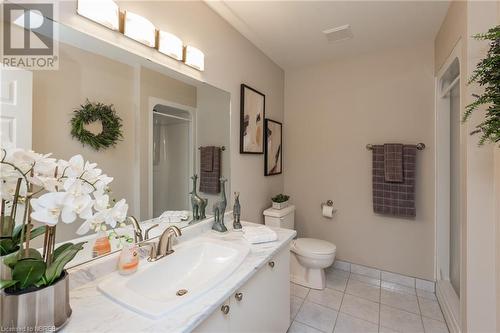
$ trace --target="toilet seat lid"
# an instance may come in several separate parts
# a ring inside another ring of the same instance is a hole
[[[322,255],[329,255],[335,253],[336,249],[335,245],[329,242],[322,240],[310,238],[299,238],[294,241],[294,247],[301,252]]]

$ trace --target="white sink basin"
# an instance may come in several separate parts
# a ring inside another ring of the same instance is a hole
[[[116,272],[98,285],[98,289],[113,300],[134,311],[151,318],[155,319],[175,310],[205,293],[220,283],[232,273],[242,262],[249,252],[249,246],[244,242],[230,241],[200,237],[174,247],[174,253],[155,262],[150,263],[145,260],[141,261],[137,272],[129,276],[123,276]],[[182,297],[177,295],[178,290],[188,290]]]

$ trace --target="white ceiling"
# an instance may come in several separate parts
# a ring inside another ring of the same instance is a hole
[[[284,69],[295,68],[329,60],[375,51],[379,49],[402,46],[427,41],[432,42],[444,18],[449,5],[449,1],[277,1],[207,1],[208,5],[218,13],[274,61]],[[332,43],[328,42],[322,31],[349,23],[354,35],[353,39]]]

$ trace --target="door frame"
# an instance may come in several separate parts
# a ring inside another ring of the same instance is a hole
[[[435,183],[436,206],[435,213],[435,265],[436,295],[441,306],[446,321],[451,332],[461,332],[461,304],[465,297],[465,255],[463,238],[465,216],[462,206],[460,214],[460,228],[461,232],[460,241],[460,298],[456,293],[449,280],[450,240],[450,142],[450,124],[449,111],[445,117],[442,110],[450,110],[450,104],[449,100],[442,98],[458,83],[460,98],[460,113],[463,109],[463,92],[461,82],[463,78],[462,67],[462,41],[459,40],[437,74],[435,80],[435,166],[436,170]],[[457,78],[450,84],[450,88],[445,91],[441,90],[440,82],[443,77],[455,60],[458,60],[460,73]],[[462,176],[464,172],[464,159],[463,130],[460,129],[460,149],[459,186],[461,193],[460,201],[461,205],[465,197],[465,180]],[[446,276],[442,276],[441,271],[445,271]]]
[[[148,126],[147,130],[148,142],[148,194],[148,216],[151,218],[158,218],[153,215],[153,141],[154,115],[153,111],[154,107],[159,104],[178,109],[189,113],[191,117],[190,136],[190,147],[194,147],[196,140],[196,108],[155,97],[149,97],[148,102]],[[194,173],[195,167],[195,155],[198,150],[193,148],[193,152],[190,155],[190,168]]]

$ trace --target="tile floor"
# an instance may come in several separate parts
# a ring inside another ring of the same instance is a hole
[[[405,332],[448,333],[441,310],[434,293],[429,292],[406,285],[382,280],[376,276],[362,275],[363,271],[356,273],[330,268],[327,272],[327,288],[321,291],[307,288],[291,283],[291,325],[287,333],[334,333]]]

